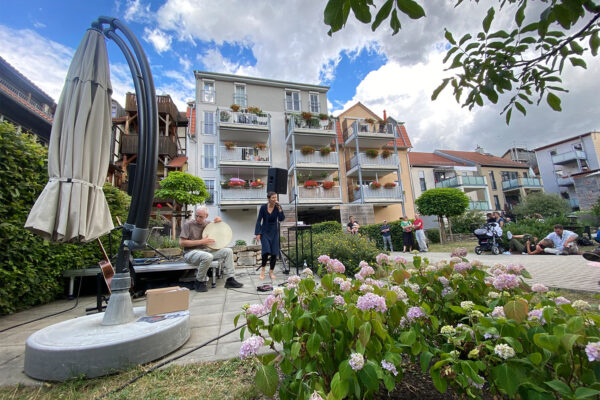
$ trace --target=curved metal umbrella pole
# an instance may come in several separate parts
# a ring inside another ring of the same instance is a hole
[[[116,262],[116,273],[111,284],[111,297],[102,324],[107,325],[115,325],[129,322],[134,318],[132,305],[129,293],[131,278],[129,272],[131,251],[144,247],[148,231],[148,225],[155,189],[158,154],[158,114],[154,84],[149,64],[143,48],[129,28],[116,18],[110,17],[101,17],[92,24],[93,28],[101,30],[104,23],[110,26],[103,30],[104,35],[115,42],[124,54],[131,72],[134,83],[138,108],[139,136],[136,172],[136,177],[133,183],[133,194],[127,221],[123,228],[123,235]],[[121,31],[129,43],[131,47],[117,34],[117,30]]]

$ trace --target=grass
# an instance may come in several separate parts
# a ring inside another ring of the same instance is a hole
[[[174,365],[167,368],[154,371],[116,393],[109,394],[104,399],[246,399],[264,399],[254,386],[254,376],[256,371],[257,361],[249,359],[244,360],[236,359],[179,366]],[[60,383],[46,383],[38,387],[24,386],[0,387],[0,399],[95,399],[107,394],[134,378],[145,371],[145,367],[138,367],[119,374],[105,377],[86,380],[82,378]]]
[[[478,243],[476,239],[472,241],[464,241],[445,243],[447,244],[433,243],[429,244],[428,249],[431,252],[444,252],[450,254],[455,248],[459,247],[463,247],[467,249],[472,255],[475,247]]]

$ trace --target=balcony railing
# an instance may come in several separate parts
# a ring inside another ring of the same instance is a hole
[[[305,119],[300,115],[290,115],[288,120],[288,124],[292,124],[293,128],[301,129],[320,130],[331,131],[335,130],[335,122],[331,120],[322,120],[315,116],[309,119]]]
[[[486,186],[486,178],[483,176],[463,176],[459,175],[459,176],[452,177],[438,182],[436,182],[436,188],[447,188],[451,187],[472,186]]]
[[[47,105],[45,106],[34,100],[31,95],[27,95],[12,85],[4,79],[0,78],[0,84],[1,84],[16,95],[44,114],[51,118],[53,117],[52,112],[51,114],[50,109]]]
[[[568,176],[566,177],[559,177],[557,178],[557,182],[558,186],[569,186],[574,185],[574,181],[573,177]]]
[[[469,209],[472,210],[491,210],[491,208],[488,201],[470,201],[469,204]]]
[[[138,150],[139,134],[124,134],[120,136],[121,146],[120,150],[121,154],[137,154]],[[177,147],[176,143],[172,139],[172,137],[163,136],[159,136],[159,142],[158,155],[167,155],[172,158],[177,157]]]
[[[359,162],[362,167],[382,167],[386,168],[397,167],[399,164],[399,160],[397,154],[391,154],[385,158],[381,155],[379,155],[373,158],[368,156],[364,153],[359,153],[358,156],[353,156],[350,160],[350,169],[351,169],[358,165]]]
[[[323,187],[307,188],[300,186],[298,189],[298,201],[307,200],[332,201],[336,201],[340,202],[341,200],[339,187],[335,186],[329,189],[324,189]]]
[[[266,186],[261,188],[220,188],[220,195],[221,201],[233,201],[254,200],[258,200],[262,201],[266,199]]]
[[[156,99],[158,108],[158,112],[162,114],[170,114],[173,120],[179,120],[179,112],[170,95],[156,95]],[[137,101],[135,93],[127,93],[126,95],[125,110],[128,111],[133,112],[137,111]]]
[[[392,188],[387,188],[381,187],[376,189],[372,188],[368,185],[362,185],[363,192],[365,197],[365,201],[374,200],[402,201],[402,192],[399,186],[396,186]],[[354,190],[354,201],[361,201],[361,191],[359,186],[359,190]]]
[[[318,150],[311,154],[304,155],[300,150],[295,150],[294,153],[295,161],[296,165],[301,164],[333,164],[338,165],[338,152],[331,152],[326,155],[322,155]]]
[[[235,112],[230,110],[220,110],[219,114],[219,118],[221,125],[228,124],[244,126],[250,126],[261,127],[266,128],[269,123],[269,117],[267,113],[256,114],[243,111],[239,111]]]
[[[509,190],[516,189],[522,187],[542,187],[540,179],[536,178],[530,178],[520,177],[518,178],[510,179],[502,182],[502,187],[504,191]]]
[[[225,146],[220,146],[220,162],[270,162],[269,152],[269,148],[262,149],[256,149],[252,147],[234,147],[229,149]]]
[[[555,164],[565,164],[579,159],[584,160],[586,159],[586,155],[584,151],[580,150],[573,150],[571,151],[554,155],[552,157],[552,162]]]
[[[356,121],[349,127],[343,132],[343,136],[344,142],[356,134],[363,135],[375,134],[379,135],[384,134],[392,136],[394,135],[394,128],[392,124],[374,123],[367,123],[363,120],[359,121]]]

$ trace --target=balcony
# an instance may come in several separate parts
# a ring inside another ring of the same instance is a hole
[[[516,190],[522,187],[525,188],[541,188],[542,186],[540,179],[536,178],[530,178],[521,177],[517,178],[506,180],[502,182],[502,187],[503,191],[507,191]]]
[[[179,114],[178,110],[176,106],[169,95],[156,95],[156,99],[158,108],[158,114],[170,114],[172,120],[176,121],[179,120]],[[137,101],[135,93],[127,93],[126,96],[125,106],[125,110],[129,112],[137,112]]]
[[[329,189],[324,189],[322,186],[313,188],[306,188],[302,186],[298,186],[298,202],[301,204],[305,204],[310,203],[314,204],[318,203],[321,204],[325,203],[330,204],[338,204],[342,202],[340,190],[340,186],[335,186]]]
[[[393,203],[402,202],[402,192],[399,186],[396,186],[392,188],[386,188],[382,187],[378,188],[372,188],[368,185],[362,185],[362,195],[361,193],[360,186],[357,186],[358,190],[353,190],[354,194],[354,203],[365,203],[374,202]],[[361,196],[364,194],[364,202]]]
[[[322,155],[318,150],[310,154],[303,154],[301,150],[295,150],[293,154],[294,154],[294,161],[293,165],[296,167],[329,168],[339,168],[338,156],[338,152],[331,152],[326,155]]]
[[[463,176],[459,175],[459,176],[452,177],[447,179],[436,182],[436,188],[445,188],[468,187],[487,187],[486,178],[483,176]]]
[[[262,166],[266,167],[270,166],[270,153],[268,148],[262,149],[257,149],[253,147],[246,147],[236,146],[232,148],[228,148],[225,146],[220,146],[220,165],[243,165]]]
[[[121,144],[120,154],[137,154],[138,150],[139,134],[122,134],[120,138]],[[176,143],[172,139],[172,137],[163,136],[159,136],[159,140],[158,155],[166,155],[173,158],[177,156],[177,147]]]
[[[0,78],[0,84],[4,88],[0,88],[12,92],[16,96],[22,101],[28,104],[37,110],[45,115],[52,123],[53,115],[51,108],[47,105],[41,104],[32,98],[31,94],[27,94],[21,91],[14,86],[10,84],[6,79]]]
[[[363,139],[390,140],[394,138],[394,128],[392,124],[376,123],[368,123],[363,120],[359,120],[353,122],[343,133],[344,144],[355,138]]]
[[[488,201],[470,201],[469,204],[469,210],[476,210],[487,211],[491,210],[491,208]]]
[[[261,188],[225,188],[221,187],[220,192],[220,205],[254,205],[261,204],[266,202],[266,186]]]
[[[584,151],[580,150],[573,150],[571,151],[554,155],[552,156],[552,160],[553,164],[562,165],[573,163],[575,163],[579,160],[586,160],[586,155]]]
[[[579,207],[579,203],[578,198],[569,198],[569,202],[571,207],[573,208],[577,208]]]
[[[572,177],[568,176],[564,177],[557,177],[557,182],[558,186],[570,186],[574,185],[574,180]]]
[[[397,170],[399,167],[399,159],[397,154],[391,154],[385,158],[380,154],[375,157],[371,157],[364,153],[359,153],[357,157],[355,154],[350,160],[347,168],[349,176],[357,173],[358,167],[362,169],[389,171]]]
[[[270,115],[260,112],[250,112],[245,109],[234,111],[227,109],[220,109],[217,113],[218,118],[219,134],[221,140],[228,141],[235,141],[266,142],[268,139],[270,128]]]
[[[316,116],[306,119],[301,116],[302,115],[290,114],[287,121],[288,132],[312,132],[335,133],[335,122],[328,118],[324,120],[320,119]]]

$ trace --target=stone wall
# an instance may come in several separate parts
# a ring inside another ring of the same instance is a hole
[[[600,195],[600,175],[595,174],[591,174],[586,176],[579,176],[573,177],[575,185],[575,190],[579,203],[580,210],[590,210],[596,203]]]
[[[259,266],[261,261],[261,245],[251,245],[247,246],[232,246],[234,261],[234,266],[238,267]]]

